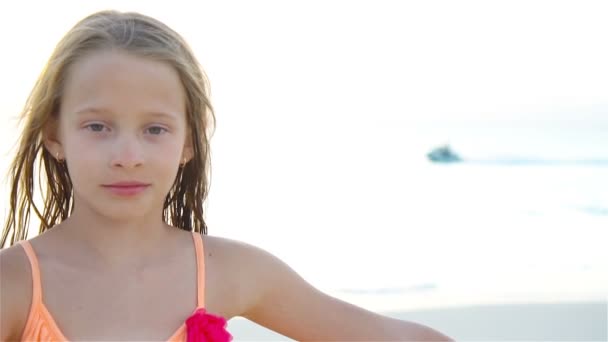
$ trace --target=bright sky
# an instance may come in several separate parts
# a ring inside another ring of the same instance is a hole
[[[194,48],[211,79],[214,101],[223,121],[232,120],[248,125],[260,119],[271,121],[275,119],[317,121],[365,120],[371,116],[379,120],[466,118],[507,118],[606,117],[608,105],[608,49],[604,37],[608,29],[608,3],[604,1],[351,1],[311,1],[301,2],[269,1],[162,1],[6,1],[0,5],[0,29],[3,33],[3,52],[0,57],[2,108],[19,108],[55,42],[78,20],[94,11],[107,8],[139,11],[161,19],[185,36]]]

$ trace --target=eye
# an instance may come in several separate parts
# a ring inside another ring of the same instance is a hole
[[[151,133],[153,135],[159,135],[168,131],[164,127],[158,126],[153,126],[148,128],[147,127],[147,132]]]
[[[106,126],[102,124],[98,123],[94,123],[86,126],[84,127],[94,132],[102,132]]]

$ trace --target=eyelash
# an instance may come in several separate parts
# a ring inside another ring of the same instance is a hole
[[[101,133],[103,132],[103,128],[107,128],[104,124],[98,123],[93,123],[86,125],[85,128],[95,133]],[[148,131],[151,129],[160,129],[161,131],[161,133],[151,135],[160,135],[169,131],[165,128],[161,126],[152,126],[145,129]],[[102,126],[102,130],[94,130],[90,128],[93,126]]]

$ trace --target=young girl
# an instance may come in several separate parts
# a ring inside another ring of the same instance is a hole
[[[446,336],[424,325],[388,318],[335,299],[315,289],[274,256],[251,245],[207,235],[202,206],[208,192],[210,168],[209,138],[216,120],[208,96],[206,78],[187,44],[178,34],[160,22],[140,14],[103,11],[83,19],[59,42],[27,101],[23,114],[24,128],[11,170],[10,210],[0,243],[13,246],[0,251],[1,340],[45,341],[72,340],[116,341],[121,340],[224,341],[232,338],[225,328],[226,320],[240,315],[296,340],[450,340]],[[41,219],[40,234],[27,242],[27,229],[31,209]],[[42,208],[35,204],[35,180],[37,172],[46,175],[37,182],[44,188]]]

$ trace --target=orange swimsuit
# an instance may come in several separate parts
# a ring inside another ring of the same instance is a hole
[[[58,326],[50,313],[44,304],[42,295],[40,271],[37,258],[29,241],[24,240],[19,243],[24,249],[31,264],[33,284],[32,302],[30,310],[21,340],[24,341],[68,341]],[[197,290],[198,304],[196,310],[204,307],[204,265],[204,258],[202,238],[200,234],[192,232],[196,252],[197,272]],[[173,334],[168,341],[186,341],[186,325],[184,322]]]

